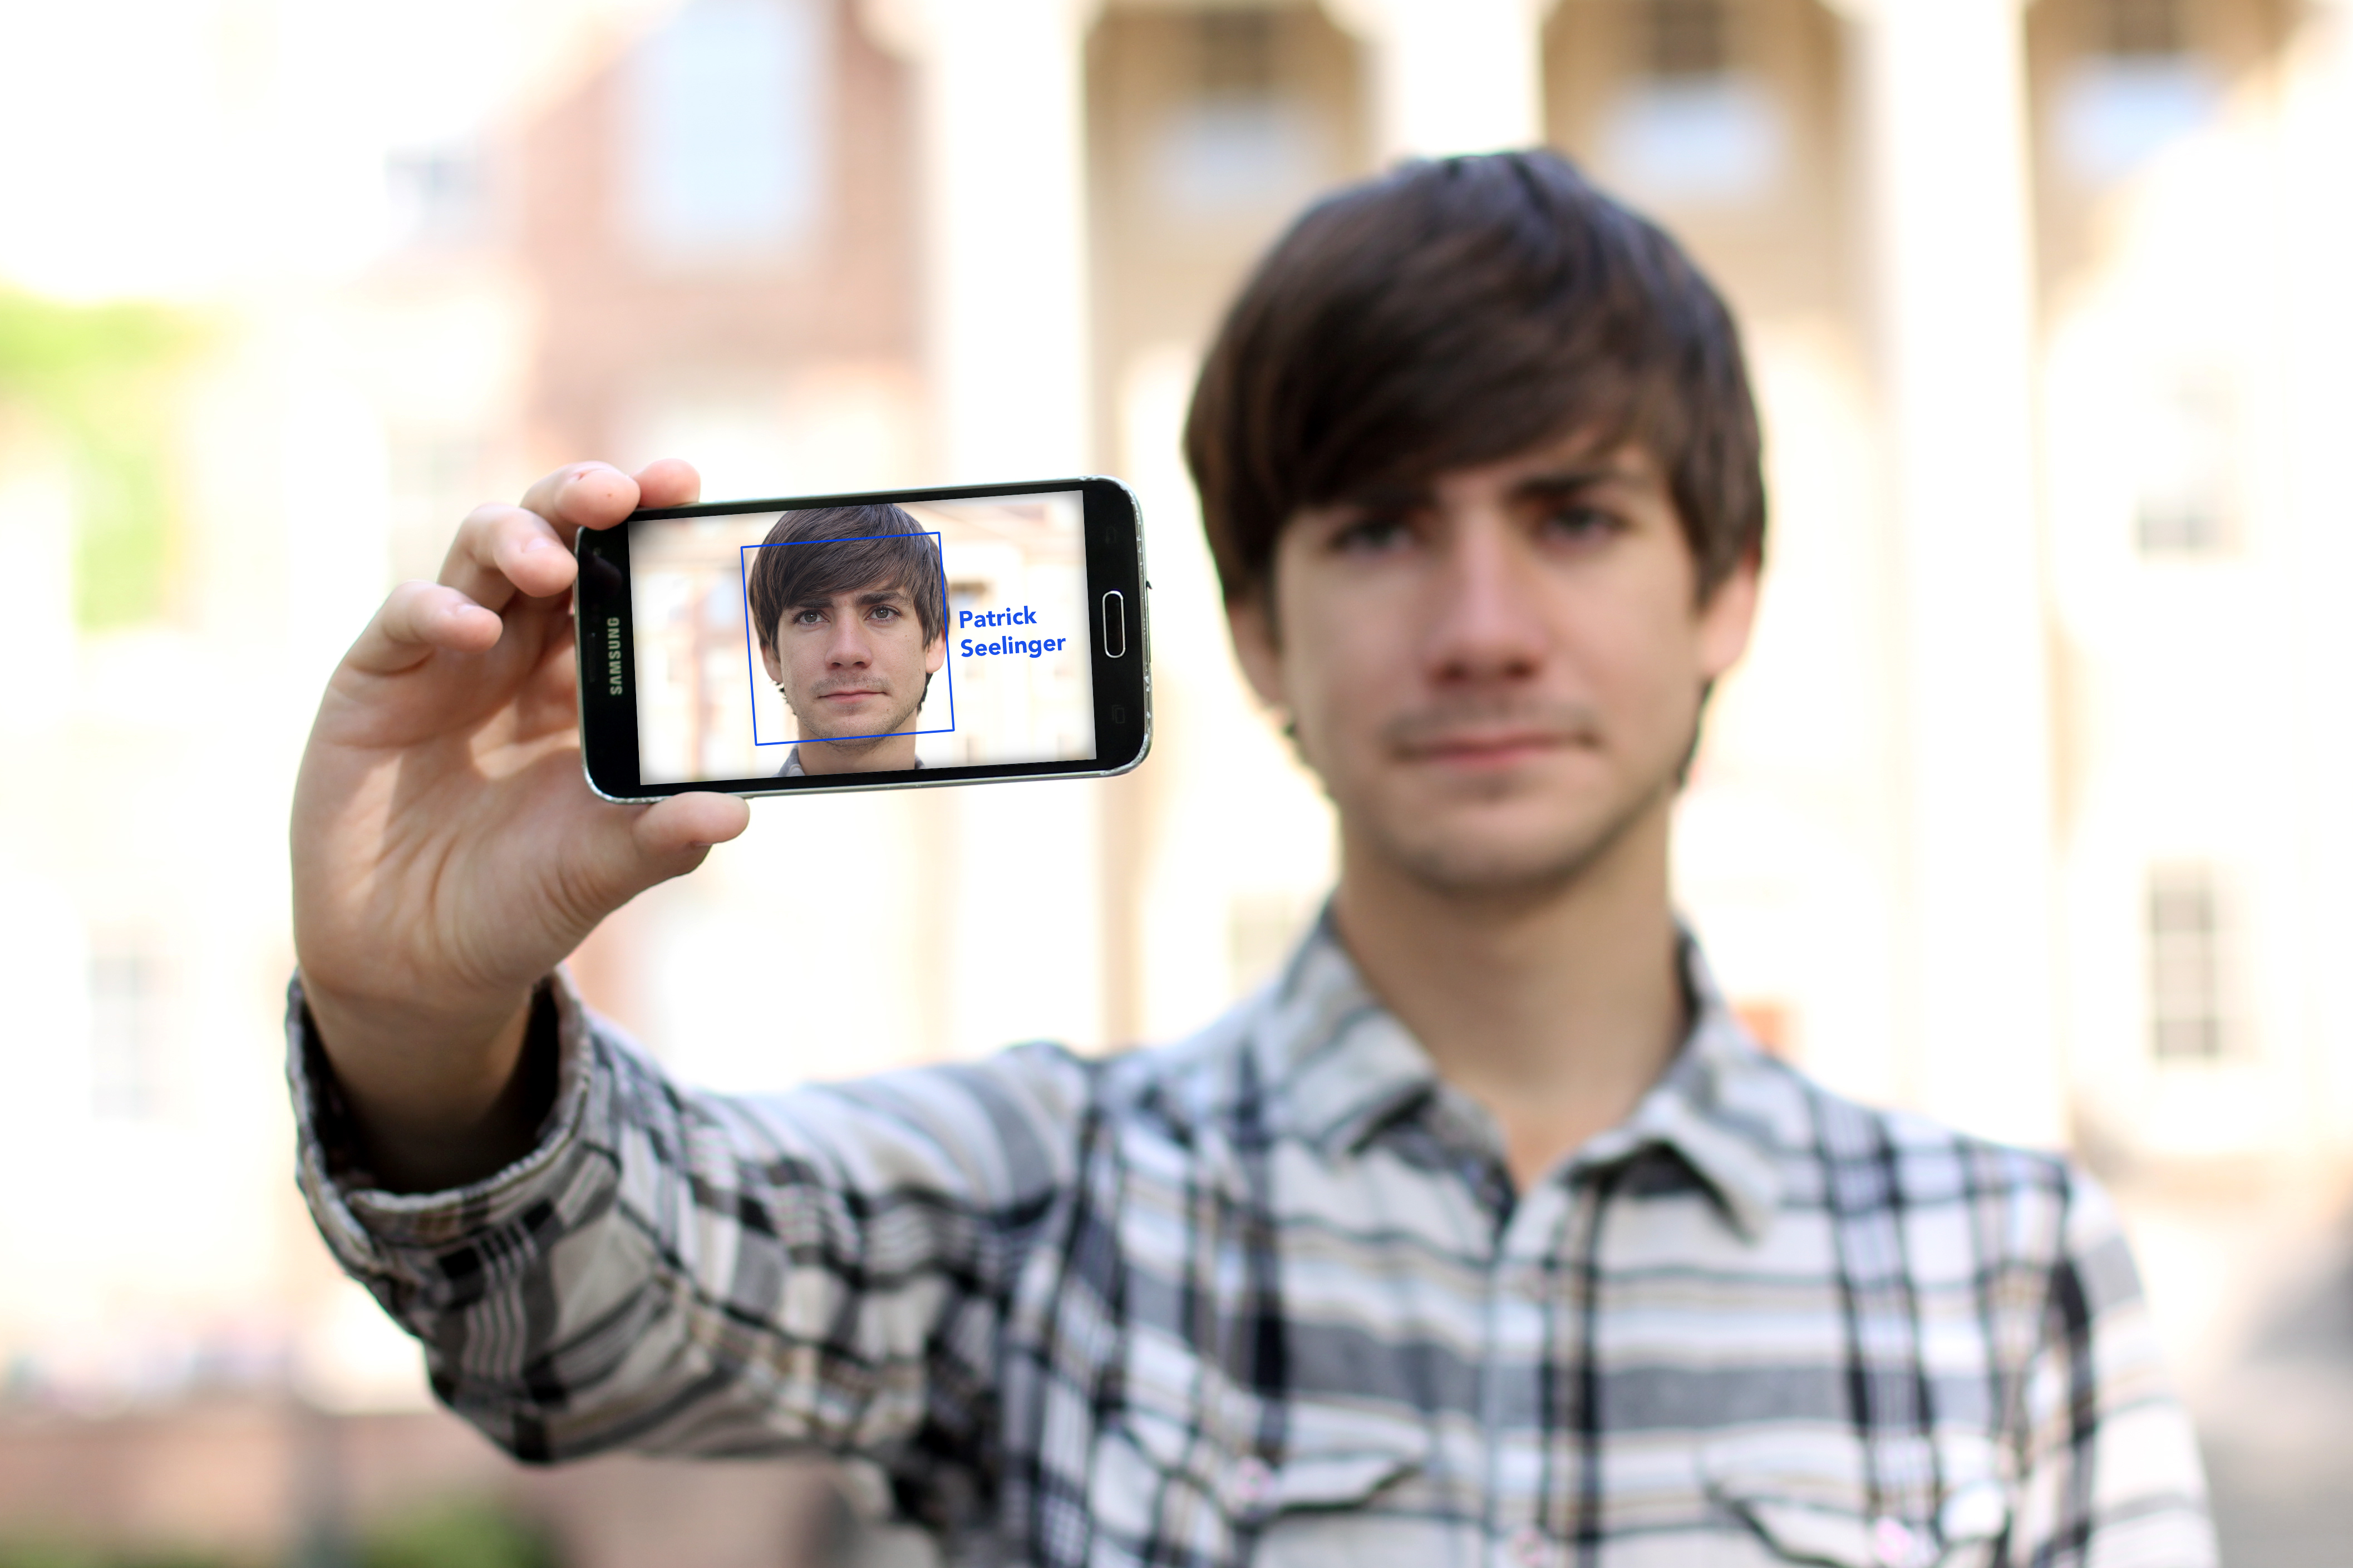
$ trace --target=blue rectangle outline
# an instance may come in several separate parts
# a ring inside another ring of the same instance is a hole
[[[745,630],[747,696],[750,702],[754,747],[799,744],[798,740],[765,742],[758,739],[757,681],[753,647],[754,616],[748,595],[748,551],[828,543],[870,542],[886,538],[906,538],[907,533],[822,540],[785,541],[739,546],[739,574],[742,584],[742,609]],[[946,646],[943,667],[948,678],[949,724],[944,727],[910,731],[892,731],[869,736],[837,736],[818,743],[831,743],[836,741],[892,738],[952,732],[956,729],[954,688],[954,651],[946,623],[950,609],[947,578],[944,568],[944,533],[940,531],[924,531],[924,536],[932,538],[940,555],[943,597],[941,635]]]

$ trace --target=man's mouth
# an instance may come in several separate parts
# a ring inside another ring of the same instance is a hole
[[[1575,737],[1555,731],[1523,730],[1497,731],[1475,731],[1424,738],[1399,748],[1406,760],[1471,768],[1506,767],[1567,749],[1575,743]]]
[[[1395,754],[1402,761],[1481,771],[1506,768],[1560,752],[1592,746],[1599,738],[1590,712],[1577,705],[1566,704],[1534,713],[1426,713],[1406,716],[1388,726],[1388,737]]]

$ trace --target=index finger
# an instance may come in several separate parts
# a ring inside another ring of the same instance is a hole
[[[692,503],[699,493],[700,479],[694,468],[679,459],[667,458],[655,461],[632,477],[601,461],[573,464],[543,477],[528,489],[519,504],[548,520],[566,544],[579,527],[599,530],[615,525],[640,507],[663,507]]]
[[[578,528],[602,529],[618,522],[640,505],[640,490],[636,481],[613,466],[596,461],[568,465],[543,477],[530,487],[519,504],[546,520],[567,546]]]

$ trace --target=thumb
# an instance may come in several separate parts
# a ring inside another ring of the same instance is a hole
[[[702,863],[712,845],[737,837],[749,825],[749,805],[739,797],[699,792],[671,797],[626,816],[607,816],[589,837],[585,892],[590,925],[651,886],[693,870]]]
[[[659,859],[691,853],[696,864],[712,846],[739,837],[749,825],[749,805],[742,797],[709,792],[694,792],[670,797],[653,805],[637,817],[632,833],[641,851],[649,858]]]

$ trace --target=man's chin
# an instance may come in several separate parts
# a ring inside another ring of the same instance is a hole
[[[1430,891],[1462,898],[1541,896],[1555,892],[1578,879],[1594,860],[1597,846],[1589,839],[1539,843],[1419,835],[1414,840],[1388,844],[1384,855],[1410,879]]]
[[[1539,897],[1560,890],[1586,875],[1615,848],[1647,813],[1651,802],[1643,799],[1608,812],[1564,813],[1556,803],[1521,802],[1394,814],[1366,845],[1412,880],[1435,892],[1460,897]]]
[[[897,715],[877,715],[865,719],[844,717],[823,726],[802,725],[799,739],[802,743],[825,744],[839,754],[858,754],[913,731],[916,717],[911,713]]]

